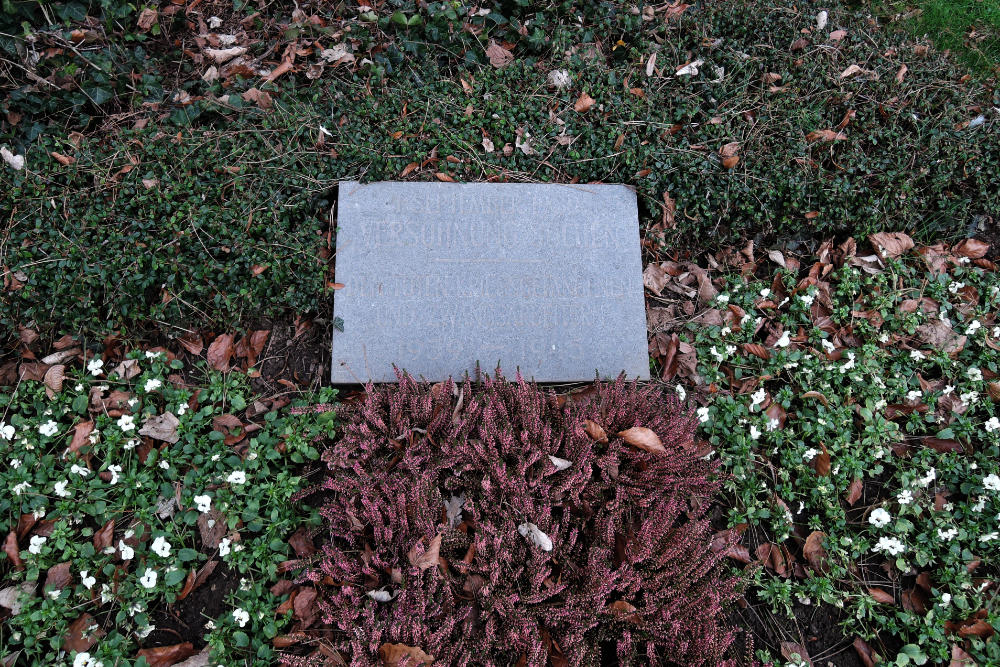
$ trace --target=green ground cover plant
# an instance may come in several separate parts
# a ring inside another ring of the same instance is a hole
[[[723,244],[740,238],[809,240],[818,232],[904,228],[919,237],[960,236],[982,230],[999,204],[990,180],[1000,167],[993,86],[964,78],[962,68],[928,44],[885,28],[856,6],[836,5],[819,28],[818,13],[787,3],[734,6],[731,2],[628,12],[620,3],[494,3],[480,12],[462,4],[397,2],[369,12],[304,5],[294,16],[276,8],[260,14],[206,3],[197,13],[156,13],[157,35],[123,18],[84,23],[69,17],[57,25],[27,25],[6,38],[10,96],[1,103],[0,142],[25,166],[0,170],[3,222],[3,330],[11,336],[19,325],[98,333],[245,321],[249,316],[328,310],[335,231],[331,227],[333,188],[338,178],[624,182],[636,185],[651,252],[671,251],[679,244]],[[212,54],[231,42],[245,54],[219,62]],[[136,79],[136,48],[155,58]],[[109,93],[105,101],[77,98],[96,84]],[[73,30],[93,30],[76,44]]]
[[[973,242],[917,247],[902,233],[872,236],[873,248],[865,253],[851,239],[838,247],[826,242],[817,256],[796,259],[773,253],[754,262],[752,248],[728,255],[729,265],[698,280],[669,266],[647,268],[648,286],[700,282],[701,311],[678,338],[661,338],[667,349],[666,373],[680,376],[679,392],[695,396],[704,448],[719,457],[731,477],[725,481],[728,528],[719,535],[742,535],[742,548],[728,551],[736,561],[758,565],[747,570],[755,597],[775,615],[790,617],[805,605],[831,605],[843,609],[843,634],[892,664],[940,664],[970,656],[979,665],[1000,661],[1000,612],[996,596],[1000,550],[1000,280],[995,263],[982,259],[986,245]],[[680,277],[655,283],[661,269]]]
[[[24,664],[67,665],[135,665],[177,662],[206,648],[215,664],[270,664],[275,657],[272,642],[291,621],[291,613],[274,613],[280,601],[270,590],[293,551],[288,540],[299,527],[319,520],[316,514],[287,502],[304,484],[295,470],[318,456],[316,439],[333,434],[335,414],[294,408],[311,400],[328,401],[335,392],[329,388],[282,409],[289,399],[263,402],[249,390],[245,373],[221,374],[203,365],[193,370],[196,385],[182,380],[183,363],[162,349],[136,351],[118,359],[74,347],[57,352],[59,364],[48,365],[43,379],[27,377],[0,395],[0,451],[4,460],[0,512],[9,531],[4,546],[2,606],[11,612],[0,627],[0,641],[6,657]],[[166,610],[179,607],[211,582],[210,602],[194,606],[204,611],[178,623]]]
[[[952,50],[964,62],[980,75],[995,74],[1000,63],[1000,3],[995,0],[924,0],[915,4],[889,3],[888,10],[898,17],[914,35],[930,37],[939,48]]]

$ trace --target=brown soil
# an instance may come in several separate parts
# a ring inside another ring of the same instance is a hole
[[[204,637],[208,634],[205,623],[220,616],[228,607],[226,597],[239,586],[239,573],[231,570],[224,565],[219,565],[206,582],[181,601],[163,608],[149,609],[150,620],[157,627],[142,643],[143,648],[176,644],[180,642],[190,641],[199,650],[205,645]]]

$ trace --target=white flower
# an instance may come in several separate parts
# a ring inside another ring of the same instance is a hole
[[[995,326],[997,327],[994,327],[991,333],[993,338],[1000,338],[1000,326]]]
[[[987,533],[979,537],[979,541],[985,543],[999,539],[1000,539],[1000,534],[996,531],[992,531],[994,532]]]
[[[18,484],[13,487],[12,490],[15,495],[19,496],[26,490],[31,487],[30,483],[25,481]]]
[[[787,347],[790,343],[790,336],[789,331],[785,330],[782,334],[774,343],[775,346],[781,348]]]
[[[145,351],[145,358],[148,359],[155,359],[159,358],[162,353],[158,351],[147,351],[149,350]]]
[[[178,404],[176,411],[177,416],[183,416],[186,412],[188,408],[188,404],[183,402]]]
[[[890,335],[888,332],[884,331],[880,334],[878,339],[880,343],[884,344],[888,343],[890,339]]]
[[[953,527],[944,530],[939,528],[937,532],[939,539],[946,541],[950,541],[956,537],[958,533],[958,529]]]
[[[960,399],[964,404],[970,405],[978,401],[979,396],[979,392],[975,391],[968,392],[964,392],[960,395]]]
[[[241,470],[235,470],[229,474],[227,478],[228,483],[241,485],[246,483],[246,473]]]
[[[910,390],[906,395],[906,400],[911,401],[915,401],[922,397],[922,392],[919,390]]]
[[[169,463],[165,460],[161,459],[158,464],[159,467],[164,470],[168,470],[170,467]]]
[[[769,288],[762,288],[759,293],[762,298],[767,298],[769,297],[771,292]]]
[[[952,385],[946,385],[942,391],[942,395],[948,395],[952,393],[955,389],[956,388]]]
[[[982,381],[983,377],[982,373],[980,369],[976,367],[970,367],[966,373],[969,379],[975,382]]]
[[[230,549],[231,541],[229,538],[223,538],[219,543],[218,550],[219,548],[219,555],[224,558],[226,556],[230,554],[231,548]]]
[[[910,358],[913,360],[920,361],[925,359],[926,357],[924,353],[918,350],[911,350],[910,354]]]
[[[156,571],[150,568],[147,568],[144,574],[139,580],[141,585],[145,588],[149,589],[155,587],[157,580],[157,575]]]
[[[28,552],[36,555],[40,553],[42,545],[47,541],[47,537],[35,535],[30,538]]]
[[[683,401],[685,400],[687,395],[686,391],[683,386],[678,385],[674,388],[680,400]]]
[[[766,431],[774,431],[778,429],[780,424],[779,420],[775,418],[768,420],[766,427]]]
[[[249,619],[249,613],[241,608],[236,608],[232,613],[233,618],[236,623],[242,628],[248,623]]]
[[[966,335],[973,335],[977,330],[981,328],[981,324],[979,320],[972,320],[969,324],[968,328],[966,330]]]
[[[764,402],[766,398],[766,392],[763,387],[751,395],[751,401],[750,410],[753,411],[756,407]]]
[[[839,370],[841,374],[843,374],[850,370],[854,368],[856,364],[856,360],[854,352],[847,352],[848,360],[841,366]]]
[[[911,491],[907,490],[901,490],[897,495],[897,501],[902,505],[910,504],[913,500],[913,496]]]
[[[74,391],[79,392],[81,392],[83,390],[83,386],[81,383],[77,383],[74,388]]]
[[[9,441],[13,439],[16,431],[13,426],[6,423],[7,422],[0,421],[0,439],[3,439]]]
[[[699,420],[699,422],[704,423],[710,420],[709,413],[709,409],[706,405],[706,407],[701,407],[696,410],[696,414]]]
[[[759,430],[756,425],[752,424],[750,426],[750,437],[754,440],[758,440],[761,434]]]
[[[122,467],[119,465],[111,465],[107,468],[111,476],[110,483],[111,485],[115,485],[119,480],[119,475],[122,471]]]
[[[32,512],[32,516],[36,521],[42,518],[46,515],[46,510],[44,507],[40,507]]]
[[[156,390],[162,386],[162,383],[159,379],[153,378],[147,380],[144,386],[144,391],[148,393]]]
[[[720,362],[725,359],[725,355],[721,353],[717,350],[717,347],[713,345],[709,350],[710,354],[718,361]]]
[[[993,473],[983,478],[983,485],[986,489],[994,491],[1000,491],[1000,478],[997,474]]]
[[[716,296],[717,302],[721,304],[725,304],[729,302],[730,298],[729,294],[722,293]]]
[[[812,460],[820,452],[814,448],[810,448],[805,451],[803,455],[803,460],[807,462]]]
[[[734,354],[737,350],[737,346],[736,345],[728,344],[730,345],[726,345],[725,350],[726,354],[730,355]]]
[[[102,604],[106,604],[113,599],[111,587],[107,584],[102,584],[101,593],[101,598]]]
[[[876,527],[883,527],[891,521],[891,516],[884,508],[877,508],[869,515],[869,522]]]
[[[102,359],[95,357],[90,360],[87,364],[87,371],[91,373],[94,376],[98,376],[102,374],[102,369],[104,365],[104,361]]]
[[[210,619],[210,620],[205,623],[204,627],[208,630],[214,630],[216,627],[213,620]]]
[[[73,464],[71,467],[70,472],[79,476],[84,477],[88,476],[91,472],[88,468],[79,466],[78,464]]]
[[[1000,429],[1000,420],[995,415],[985,422],[984,427],[987,432],[993,432]]]
[[[895,538],[884,537],[880,537],[875,547],[873,547],[873,551],[880,552],[884,552],[894,556],[899,554],[905,551],[905,546],[902,542]]]
[[[139,403],[139,399],[133,397],[127,401],[127,405],[130,407],[134,407]]]
[[[204,513],[208,513],[211,509],[211,496],[206,494],[202,495],[198,495],[193,498],[199,512]]]
[[[945,606],[949,605],[952,599],[951,594],[947,593],[942,593],[941,598],[941,605]]]
[[[15,470],[21,467],[21,461],[15,458],[10,460],[9,464],[11,468]]]
[[[57,496],[65,498],[71,496],[71,492],[66,489],[70,481],[64,479],[54,484],[54,492]]]
[[[130,450],[135,448],[140,442],[136,439],[130,439],[122,446],[126,450]]]
[[[971,511],[978,513],[982,512],[985,506],[986,500],[986,496],[979,496],[977,499],[975,504],[970,507]]]
[[[827,353],[832,353],[837,347],[828,339],[821,339],[821,345]]]
[[[920,484],[925,487],[931,484],[936,478],[936,471],[934,467],[931,467],[924,477],[919,480]]]
[[[132,560],[135,554],[134,549],[122,540],[120,540],[118,545],[122,560]]]
[[[171,545],[163,536],[159,536],[153,540],[151,547],[152,551],[161,557],[165,558],[169,556],[171,551]]]
[[[127,432],[131,431],[135,429],[135,424],[133,415],[123,414],[117,421],[117,425],[123,432]]]
[[[58,425],[54,420],[50,420],[45,423],[39,426],[38,430],[41,435],[48,437],[53,435],[58,432]]]
[[[956,294],[961,289],[965,287],[965,282],[960,282],[954,281],[949,284],[948,291],[952,294]]]
[[[85,652],[78,652],[74,658],[73,667],[103,667],[103,662],[98,660],[90,655],[89,652],[83,651]]]
[[[815,296],[811,294],[802,294],[798,296],[805,306],[810,306],[814,302]]]
[[[137,638],[143,639],[149,635],[154,630],[156,626],[154,624],[150,624],[136,631]]]
[[[518,531],[522,536],[526,538],[529,543],[533,544],[543,551],[552,551],[553,545],[551,538],[536,525],[526,521],[518,526]]]
[[[94,586],[96,582],[96,577],[90,576],[87,570],[83,570],[80,572],[81,578],[81,583],[89,590]]]

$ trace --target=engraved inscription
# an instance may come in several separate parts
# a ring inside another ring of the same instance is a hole
[[[488,372],[498,364],[512,374],[517,368],[527,377],[542,381],[589,380],[597,373],[610,378],[623,371],[632,377],[648,378],[637,211],[634,194],[622,186],[568,186],[524,184],[344,183],[339,190],[336,280],[346,286],[335,294],[334,315],[344,321],[344,331],[333,333],[333,382],[394,381],[393,365],[435,381],[473,371],[477,365]]]

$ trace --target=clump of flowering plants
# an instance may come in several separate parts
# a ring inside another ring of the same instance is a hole
[[[287,501],[302,488],[293,465],[320,457],[314,441],[333,432],[334,414],[282,410],[289,401],[252,395],[245,374],[213,372],[202,366],[204,377],[192,384],[179,375],[184,364],[164,348],[111,355],[86,350],[70,340],[54,353],[19,363],[17,384],[0,390],[0,512],[5,537],[0,566],[0,656],[20,664],[89,666],[128,664],[145,656],[147,664],[172,664],[208,645],[202,656],[227,665],[271,657],[271,641],[290,620],[273,612],[278,601],[267,588],[292,551],[287,539],[306,517]],[[182,628],[188,641],[180,641],[168,610],[189,601],[202,586],[228,588],[235,590],[195,627]],[[316,398],[328,401],[335,392],[327,389]]]
[[[667,263],[646,268],[647,286],[654,291],[691,293],[692,301],[652,310],[653,321],[684,313],[692,320],[676,333],[656,333],[653,345],[663,350],[664,379],[680,379],[679,389],[700,403],[698,435],[714,448],[729,476],[724,484],[730,527],[725,536],[741,535],[742,546],[726,549],[731,558],[755,568],[749,595],[781,617],[824,604],[843,609],[845,644],[853,641],[865,660],[876,654],[897,664],[960,663],[968,655],[979,664],[1000,664],[1000,612],[996,593],[1000,585],[1000,355],[1000,276],[983,243],[971,240],[917,248],[905,234],[875,234],[867,251],[850,239],[837,246],[827,241],[814,256],[795,258],[776,251],[755,254],[752,247],[719,255],[715,272]]]
[[[722,664],[734,636],[719,612],[736,596],[736,581],[720,574],[719,555],[709,550],[711,531],[705,514],[718,483],[712,479],[716,466],[697,457],[692,446],[695,417],[673,396],[623,381],[595,385],[589,393],[567,401],[521,380],[509,382],[499,375],[478,385],[443,383],[431,387],[401,375],[397,387],[369,388],[367,399],[348,420],[342,438],[323,455],[330,471],[322,485],[325,542],[304,576],[319,589],[323,620],[336,628],[336,646],[358,665],[409,658],[413,663],[507,665],[600,664],[602,657],[651,663]]]

